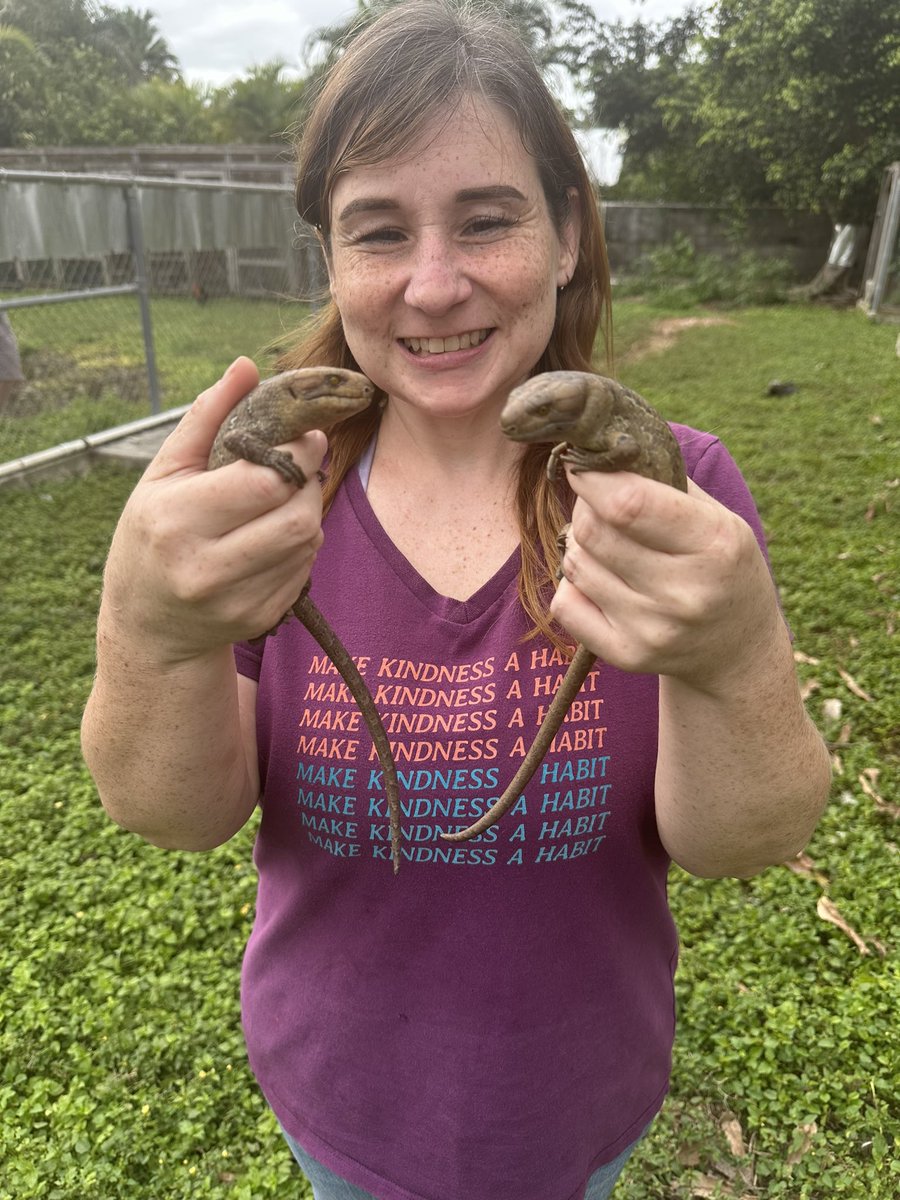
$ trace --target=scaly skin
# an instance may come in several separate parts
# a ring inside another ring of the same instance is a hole
[[[263,381],[238,403],[220,427],[209,456],[208,467],[213,470],[241,458],[274,469],[299,488],[308,481],[290,455],[274,448],[317,428],[325,432],[344,419],[368,407],[375,393],[371,382],[359,373],[331,367],[317,367],[292,370]],[[370,693],[349,653],[308,595],[308,582],[283,621],[295,615],[320,645],[340,673],[360,709],[373,742],[384,774],[390,824],[393,872],[399,871],[401,842],[399,784],[388,738]],[[277,626],[261,637],[276,634]]]
[[[665,421],[640,395],[605,377],[588,373],[559,371],[536,376],[512,391],[500,417],[501,429],[515,441],[555,443],[548,462],[548,478],[555,479],[559,462],[566,462],[573,472],[628,470],[687,491],[685,467],[679,446]],[[584,645],[579,645],[530,748],[508,789],[478,821],[456,833],[442,835],[451,842],[470,840],[495,824],[517,801],[549,749],[567,713],[597,659]]]

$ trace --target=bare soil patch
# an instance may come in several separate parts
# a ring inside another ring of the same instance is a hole
[[[699,317],[667,318],[657,322],[648,338],[638,342],[620,356],[620,362],[633,362],[648,355],[662,353],[669,349],[684,330],[689,328],[725,325],[735,325],[736,321],[728,317],[710,315]]]

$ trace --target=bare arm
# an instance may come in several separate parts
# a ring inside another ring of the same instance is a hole
[[[258,799],[254,722],[255,686],[237,678],[231,644],[270,629],[290,607],[307,576],[321,540],[320,492],[314,484],[299,490],[268,469],[241,461],[208,473],[206,465],[213,438],[228,410],[256,383],[257,373],[250,360],[238,360],[223,379],[201,396],[151,464],[126,505],[111,546],[98,622],[97,673],[82,723],[82,748],[106,809],[114,820],[160,846],[202,850],[227,840],[248,820]],[[309,434],[289,448],[309,476],[319,467],[326,442],[319,434]]]
[[[656,777],[656,810],[661,839],[674,860],[691,872],[703,876],[748,875],[797,853],[808,839],[823,808],[830,783],[830,767],[824,744],[803,710],[788,638],[765,561],[747,524],[690,483],[688,495],[629,473],[570,475],[578,496],[564,567],[565,578],[552,605],[556,617],[580,640],[605,660],[626,670],[660,674],[659,752]]]

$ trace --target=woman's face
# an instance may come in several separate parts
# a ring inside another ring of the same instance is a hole
[[[527,377],[547,345],[554,324],[557,288],[567,283],[575,267],[579,231],[576,211],[558,234],[549,212],[534,159],[525,151],[512,121],[499,107],[469,98],[451,116],[441,115],[429,122],[407,155],[370,166],[353,167],[339,176],[332,197],[329,267],[332,295],[340,311],[346,340],[358,365],[391,398],[439,416],[460,416],[489,407],[499,409],[511,389]]]

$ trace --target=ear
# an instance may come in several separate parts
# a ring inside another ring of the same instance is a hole
[[[582,219],[580,194],[575,187],[566,188],[567,212],[559,231],[560,253],[557,281],[557,287],[565,287],[573,276],[578,260]]]

